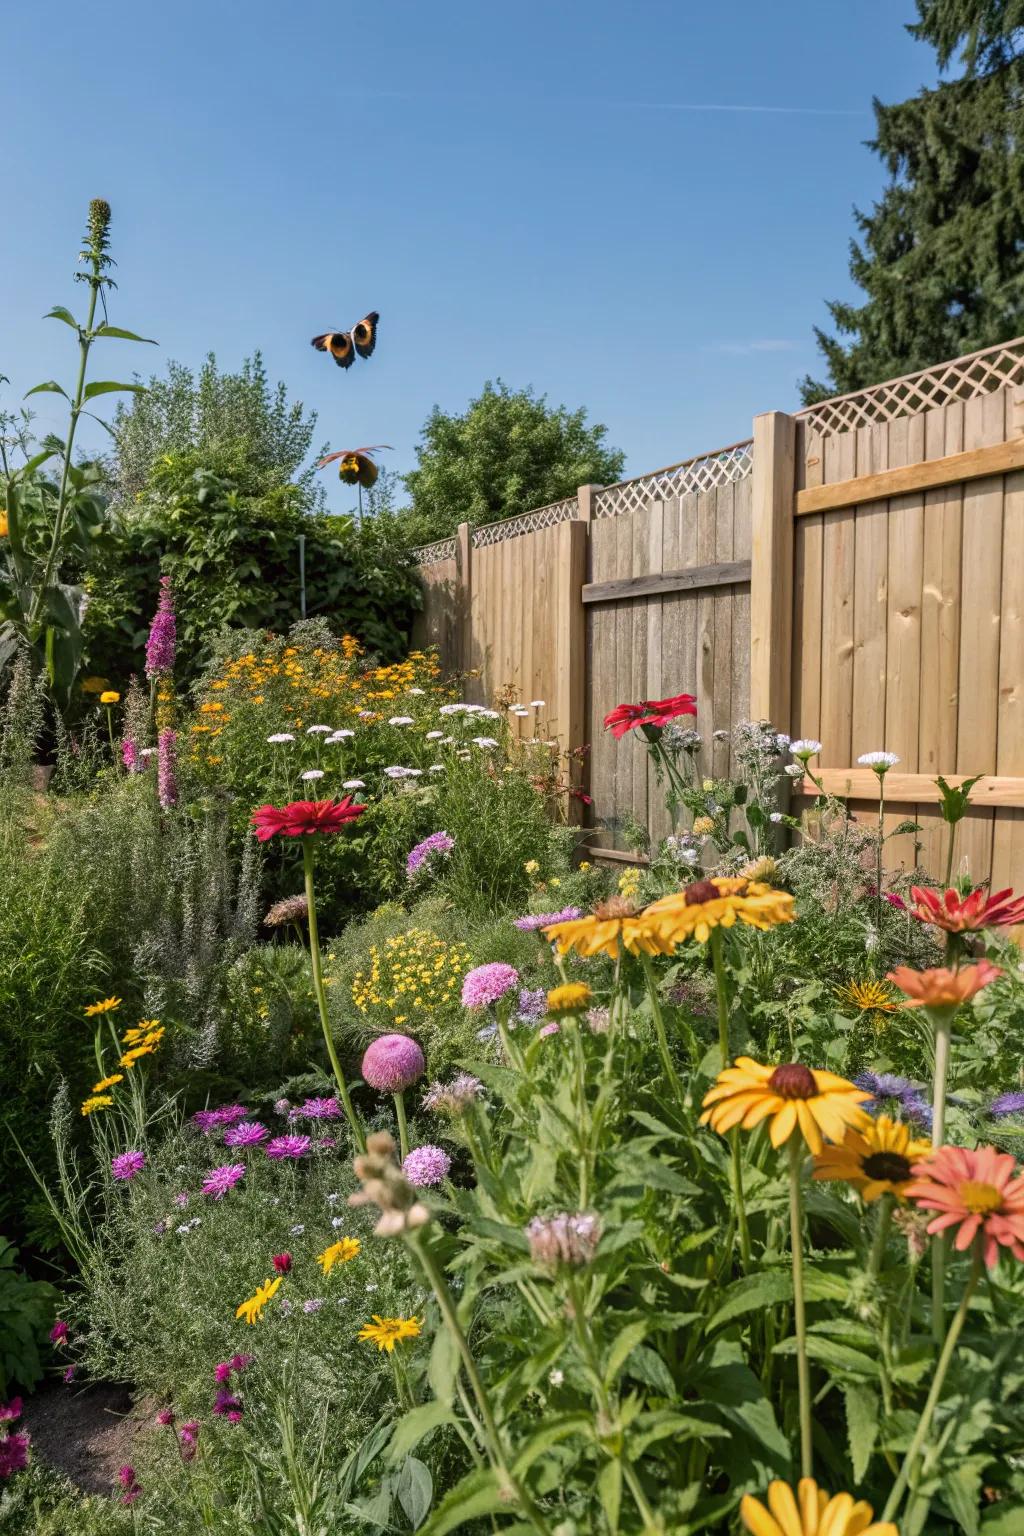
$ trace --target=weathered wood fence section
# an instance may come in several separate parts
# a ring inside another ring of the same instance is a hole
[[[698,696],[702,773],[715,778],[736,767],[724,731],[751,717],[821,741],[823,780],[859,813],[877,814],[876,778],[856,764],[859,754],[884,747],[901,758],[885,784],[890,828],[909,818],[921,822],[922,861],[937,871],[944,842],[934,778],[983,774],[959,837],[958,855],[975,879],[1024,887],[1024,345],[1023,339],[796,413],[757,416],[751,439],[613,487],[582,486],[575,498],[433,544],[420,552],[426,601],[418,638],[438,644],[446,666],[471,672],[480,699],[508,689],[524,700],[544,699],[546,727],[571,747],[590,742],[589,779],[596,843],[611,852],[628,817],[647,824],[656,837],[668,830],[643,751],[629,738],[618,744],[602,728],[603,715],[615,704],[690,690]],[[905,834],[889,843],[890,864],[913,863],[915,838]]]

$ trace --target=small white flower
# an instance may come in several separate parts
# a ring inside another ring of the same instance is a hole
[[[343,782],[343,788],[350,790],[364,788],[366,784],[362,779],[355,778]]]
[[[793,756],[804,762],[822,751],[822,742],[809,738],[801,738],[790,743],[790,750]]]
[[[330,743],[335,743],[346,739],[354,737],[355,733],[352,729],[337,729],[329,738]]]
[[[330,735],[333,728],[327,725],[314,725],[307,728],[306,733],[314,735],[321,734]]]
[[[178,1235],[187,1235],[191,1229],[189,1223],[178,1225],[175,1230]]]
[[[564,1381],[564,1374],[562,1370],[555,1368],[550,1371],[548,1378],[549,1384],[553,1387],[560,1387]]]
[[[787,765],[784,770],[785,774],[794,779],[800,779],[804,777],[804,767],[799,763]]]
[[[448,716],[458,713],[465,712],[468,707],[462,703],[454,703],[440,706],[438,713],[442,716]]]
[[[390,717],[388,723],[393,726],[405,726],[413,723],[413,717],[399,716]]]
[[[528,717],[530,712],[526,707],[515,707],[512,711],[513,714],[519,717]]]
[[[440,730],[434,730],[426,733],[426,740],[441,740],[444,736],[444,732]]]
[[[340,1194],[336,1192],[329,1192],[325,1197],[328,1203],[333,1204],[337,1202],[340,1197]]]
[[[332,1228],[337,1229],[344,1225],[345,1218],[339,1217],[333,1217],[331,1221]]]
[[[301,773],[300,778],[304,781],[314,781],[324,778],[324,771],[319,769],[311,769]]]
[[[406,690],[408,694],[416,696],[421,696],[425,695],[425,691],[423,688],[412,686]]]
[[[870,767],[877,773],[881,775],[900,762],[899,757],[895,754],[885,751],[873,751],[860,755],[857,760],[859,765]]]
[[[295,1225],[294,1225],[289,1229],[291,1235],[302,1235],[305,1230],[304,1224],[300,1223]]]
[[[415,768],[411,768],[407,770],[407,777],[418,777],[422,776],[422,770]]]
[[[718,729],[713,732],[713,740],[720,742],[727,740],[729,738],[730,732],[725,729]]]
[[[280,732],[269,735],[267,738],[269,744],[281,744],[293,742],[296,738],[292,733],[286,732]]]
[[[780,823],[782,820],[782,813],[778,812],[771,812],[768,819],[773,823]]]
[[[444,772],[444,765],[440,764],[434,764],[430,766],[428,771],[432,773]]]
[[[141,748],[140,756],[147,758],[158,754],[158,748]]]
[[[779,732],[781,733],[776,733],[776,739],[781,748],[790,744],[790,738],[788,734]]]
[[[546,701],[542,699],[535,699],[530,701],[530,707],[537,709],[545,707]]]
[[[374,714],[374,711],[366,710],[360,710],[358,713],[358,718],[365,720],[369,720],[373,718]]]
[[[476,745],[482,749],[489,750],[495,748],[500,744],[493,738],[487,737],[474,737],[473,740]]]
[[[409,776],[413,772],[409,768],[399,765],[391,765],[385,767],[383,771],[386,776],[394,780],[404,779]]]
[[[478,712],[481,719],[485,718],[490,719],[500,719],[500,712],[492,709],[482,709]]]
[[[368,1283],[365,1288],[367,1292],[373,1292],[378,1288],[376,1283]]]
[[[682,851],[679,856],[682,862],[692,866],[698,862],[699,854],[699,850],[695,848],[687,848]]]
[[[475,704],[464,704],[463,707],[464,711],[468,714],[483,714],[485,711],[485,706],[473,703]]]

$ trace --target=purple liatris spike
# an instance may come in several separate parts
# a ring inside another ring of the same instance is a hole
[[[158,794],[161,807],[166,810],[177,805],[178,793],[176,775],[177,758],[176,753],[176,731],[167,729],[160,733],[158,741]]]
[[[136,742],[130,737],[124,737],[121,746],[121,754],[123,764],[128,773],[133,774],[141,770],[142,765]]]
[[[165,574],[161,579],[157,611],[151,623],[146,649],[146,673],[151,679],[159,675],[169,673],[173,670],[176,650],[176,623],[170,578]]]

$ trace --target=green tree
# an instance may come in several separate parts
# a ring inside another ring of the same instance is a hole
[[[870,145],[887,167],[891,181],[869,214],[854,210],[860,237],[851,242],[850,274],[867,297],[861,305],[836,301],[827,304],[838,335],[815,331],[830,372],[828,381],[802,380],[804,403],[859,389],[1017,336],[1024,328],[1024,0],[917,0],[919,20],[908,30],[935,48],[940,69],[960,50],[965,73],[893,106],[874,103],[877,131]]]
[[[450,535],[462,521],[481,524],[508,517],[572,495],[581,483],[612,483],[620,477],[625,455],[605,444],[606,427],[587,423],[586,411],[548,406],[546,396],[535,397],[531,388],[513,391],[500,380],[486,383],[480,396],[460,415],[448,415],[436,405],[424,426],[417,452],[419,466],[404,478],[413,503],[407,518],[414,537],[422,542]]]

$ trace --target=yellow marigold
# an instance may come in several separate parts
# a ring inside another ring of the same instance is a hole
[[[0,509],[0,537],[7,537],[9,533],[9,519],[6,509]]]
[[[572,982],[555,987],[547,992],[547,1012],[555,1014],[579,1012],[590,1004],[593,995],[590,987],[584,982]]]
[[[137,1025],[126,1030],[122,1036],[122,1042],[129,1045],[134,1045],[145,1042],[147,1036],[151,1035],[159,1028],[161,1037],[164,1031],[157,1019],[144,1019]]]
[[[115,1010],[120,1006],[122,1000],[118,997],[113,996],[88,1006],[84,1010],[85,1016],[90,1017]]]
[[[104,1077],[98,1082],[93,1085],[92,1094],[98,1094],[102,1093],[107,1089],[123,1081],[123,1074],[119,1074],[115,1073]]]
[[[913,1177],[912,1165],[926,1157],[931,1149],[930,1140],[923,1138],[914,1138],[908,1125],[880,1114],[877,1118],[868,1117],[864,1127],[847,1127],[841,1144],[824,1148],[814,1159],[813,1180],[847,1182],[856,1188],[868,1203],[888,1192],[902,1201],[904,1189]]]
[[[373,1313],[373,1321],[364,1325],[358,1335],[359,1340],[375,1342],[379,1351],[393,1352],[396,1342],[417,1337],[422,1331],[420,1320],[416,1318],[385,1318]]]
[[[236,1310],[235,1318],[243,1318],[250,1325],[254,1325],[262,1315],[264,1309],[276,1293],[282,1282],[282,1276],[278,1275],[274,1278],[265,1280],[257,1289],[254,1295],[241,1303]]]
[[[615,896],[595,907],[592,914],[548,925],[542,931],[562,956],[573,950],[586,958],[603,952],[615,960],[624,948],[633,953],[672,953],[672,944],[664,937],[661,923],[651,920],[647,912],[639,912],[631,901],[621,896]]]
[[[107,690],[100,694],[100,703],[106,705],[113,705],[120,701],[120,693],[114,690]]]
[[[659,899],[646,908],[645,917],[658,928],[671,947],[691,937],[705,943],[715,927],[730,928],[738,921],[761,930],[794,920],[794,897],[760,883],[734,877],[714,877],[693,882],[680,891]]]
[[[716,1082],[705,1096],[700,1122],[723,1134],[736,1126],[749,1131],[766,1118],[770,1119],[770,1140],[778,1148],[798,1130],[815,1155],[823,1150],[822,1132],[832,1142],[841,1142],[849,1124],[862,1129],[868,1118],[860,1106],[872,1096],[845,1079],[826,1071],[813,1070],[800,1063],[788,1063],[774,1067],[762,1065],[747,1057],[738,1057],[734,1065],[719,1073]]]
[[[155,1051],[156,1046],[143,1044],[136,1046],[124,1053],[117,1064],[126,1069],[131,1069],[137,1060]]]
[[[317,1261],[326,1277],[336,1265],[349,1262],[357,1257],[361,1250],[361,1244],[359,1240],[351,1237],[343,1237],[317,1256]]]
[[[715,826],[715,822],[713,817],[706,815],[702,815],[694,819],[692,831],[696,837],[704,837],[709,835],[714,832]]]
[[[95,1112],[112,1106],[114,1101],[110,1095],[95,1095],[85,1099],[81,1106],[81,1116],[87,1116]]]

